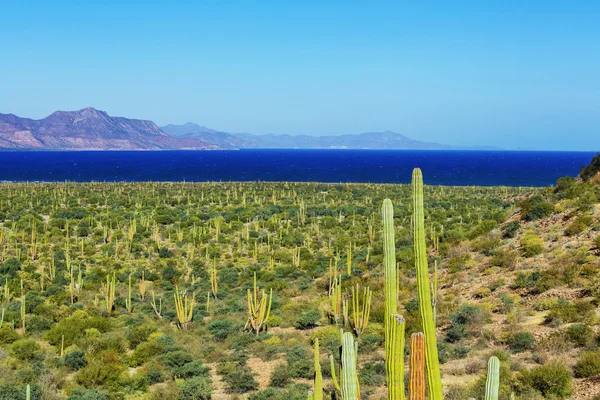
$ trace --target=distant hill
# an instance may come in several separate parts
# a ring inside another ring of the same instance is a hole
[[[191,123],[181,125],[170,125],[160,128],[165,132],[175,137],[197,138],[221,145],[227,144],[240,148],[272,148],[325,149],[432,149],[440,150],[452,148],[438,143],[418,141],[401,134],[389,131],[381,132],[371,132],[360,134],[349,134],[337,136],[317,136],[276,134],[258,135],[243,133],[228,133],[215,130]]]
[[[195,138],[175,138],[166,134],[152,121],[123,118],[110,116],[105,112],[90,107],[75,111],[57,111],[44,119],[36,120],[19,117],[13,114],[0,114],[0,149],[57,150],[151,150],[174,149],[220,149],[224,147]]]
[[[237,148],[250,148],[255,147],[253,142],[245,140],[238,136],[224,132],[219,131],[195,124],[196,123],[187,123],[183,125],[175,125],[171,124],[160,128],[161,130],[173,137],[189,139],[199,139],[209,143],[224,147]]]

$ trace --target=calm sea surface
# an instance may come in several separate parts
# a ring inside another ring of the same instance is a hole
[[[0,181],[237,181],[295,181],[409,183],[413,167],[421,167],[426,183],[438,185],[478,185],[545,186],[553,184],[557,178],[568,175],[577,176],[580,166],[587,165],[596,153],[590,152],[428,151],[342,150],[242,150],[234,151],[121,151],[57,152],[0,152]]]

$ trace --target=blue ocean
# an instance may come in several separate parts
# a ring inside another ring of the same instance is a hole
[[[259,150],[219,151],[95,151],[73,152],[0,152],[0,180],[7,181],[262,181],[370,182],[375,183],[410,183],[412,168],[418,167],[422,168],[426,184],[437,185],[464,185],[547,186],[553,184],[557,178],[568,175],[576,177],[581,166],[587,165],[596,153],[589,152],[490,151],[325,150]]]

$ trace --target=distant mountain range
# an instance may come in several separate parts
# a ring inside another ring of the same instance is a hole
[[[21,118],[13,114],[0,114],[0,149],[51,150],[152,150],[175,149],[221,149],[221,147],[195,138],[175,138],[168,135],[164,132],[152,121],[112,117],[105,112],[90,108],[86,108],[73,112],[57,111],[44,119],[36,120]]]
[[[36,120],[19,117],[13,114],[0,114],[0,149],[9,150],[156,150],[183,149],[204,150],[264,148],[315,149],[388,149],[441,150],[458,149],[451,146],[415,140],[401,134],[389,131],[334,136],[282,135],[271,134],[259,135],[244,133],[228,133],[212,129],[192,123],[181,125],[168,125],[161,128],[151,121],[109,116],[106,112],[89,107],[76,111],[57,111],[44,119]],[[487,146],[476,149],[495,149]]]
[[[335,136],[320,136],[273,134],[259,135],[244,133],[230,133],[218,131],[192,123],[181,125],[168,125],[161,128],[164,132],[172,136],[182,138],[195,138],[225,146],[233,146],[237,148],[278,148],[301,149],[434,149],[438,150],[451,149],[452,147],[436,143],[417,141],[398,133],[389,131],[383,132],[373,132],[358,134],[350,134]]]

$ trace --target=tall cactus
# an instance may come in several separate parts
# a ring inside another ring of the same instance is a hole
[[[192,293],[191,299],[189,300],[185,293],[180,294],[178,287],[179,286],[175,286],[174,300],[176,311],[178,325],[179,329],[184,330],[186,329],[188,324],[192,321],[193,314],[193,310],[195,305],[195,293]]]
[[[426,248],[424,222],[423,185],[422,171],[418,168],[414,168],[412,178],[413,203],[414,245],[414,254],[416,267],[420,314],[422,321],[426,344],[426,360],[427,378],[430,400],[442,400],[442,388],[437,346],[436,329],[435,319],[433,313],[427,254]]]
[[[411,334],[410,347],[410,351],[409,366],[410,370],[409,383],[409,400],[425,400],[426,398],[425,358],[425,341],[424,334],[421,332]]]
[[[323,379],[321,369],[320,361],[319,342],[318,338],[315,338],[314,347],[314,364],[315,374],[314,381],[313,400],[323,400]]]
[[[488,362],[488,373],[486,383],[485,400],[498,400],[499,394],[499,386],[500,364],[499,359],[495,356],[491,356]]]
[[[344,332],[342,336],[341,373],[340,371],[342,398],[344,400],[359,400],[359,388],[357,370],[357,354],[353,335],[349,332]]]
[[[386,354],[389,347],[391,357],[386,359],[386,372],[388,387],[388,399],[393,400],[405,400],[404,371],[405,321],[402,316],[396,314],[391,316],[388,322],[390,338],[386,345]]]
[[[385,347],[386,369],[386,376],[389,400],[404,399],[404,379],[403,374],[398,374],[401,368],[397,363],[404,365],[403,348],[398,348],[395,344],[397,340],[398,328],[399,321],[393,316],[397,315],[398,282],[395,251],[395,240],[393,214],[394,214],[392,203],[390,199],[384,199],[382,209],[384,262],[385,300]],[[404,326],[402,323],[402,343],[404,335]],[[402,357],[397,356],[398,351],[402,351]]]

